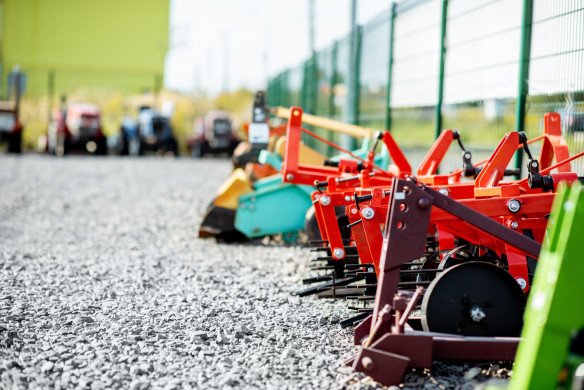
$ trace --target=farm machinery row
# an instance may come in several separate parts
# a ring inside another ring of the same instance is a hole
[[[315,274],[303,281],[307,286],[295,293],[301,296],[317,294],[321,298],[346,299],[355,315],[342,321],[342,326],[354,326],[354,341],[360,351],[346,363],[386,385],[399,384],[408,368],[431,368],[433,360],[513,361],[519,343],[527,299],[533,300],[534,277],[556,193],[561,186],[579,187],[580,177],[571,169],[571,161],[583,154],[570,155],[562,135],[559,114],[549,113],[544,116],[543,134],[530,140],[523,132],[507,132],[488,159],[474,164],[457,131],[443,130],[415,172],[389,131],[379,132],[358,151],[345,150],[303,127],[307,117],[299,107],[285,111],[287,119],[285,140],[280,138],[280,149],[262,150],[244,169],[238,168],[211,205],[200,232],[201,236],[214,235],[224,239],[253,238],[249,230],[238,230],[257,215],[272,216],[271,223],[292,218],[303,220],[317,257],[313,261]],[[332,159],[320,159],[303,145],[302,136],[313,137],[338,150],[339,155]],[[439,173],[438,169],[447,152],[455,144],[461,149],[461,168],[446,174]],[[507,168],[519,149],[527,155],[526,178],[517,179],[521,171]],[[340,124],[307,116],[315,125],[342,128]],[[578,322],[562,345],[567,346],[575,333],[581,338]],[[531,153],[530,145],[540,143],[541,152],[537,158]],[[253,172],[279,172],[258,180]],[[565,382],[577,377],[576,370],[563,377]],[[267,230],[255,229],[256,236],[271,234]],[[562,365],[555,364],[553,375],[557,376]],[[263,192],[262,181],[269,181],[268,191]],[[282,127],[272,127],[272,133],[281,133]],[[264,167],[276,159],[270,170]],[[298,191],[290,198],[289,191]]]

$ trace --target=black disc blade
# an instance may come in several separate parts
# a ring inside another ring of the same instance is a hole
[[[422,301],[422,326],[425,331],[458,334],[468,336],[519,336],[522,328],[522,319],[526,301],[526,297],[513,277],[504,270],[492,264],[480,262],[469,262],[452,267],[441,273],[429,286]]]

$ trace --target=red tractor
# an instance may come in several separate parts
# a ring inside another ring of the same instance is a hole
[[[7,142],[7,153],[21,153],[22,147],[22,127],[18,117],[18,104],[10,102],[0,101],[0,142]]]
[[[7,142],[7,153],[21,153],[22,147],[22,133],[23,127],[19,120],[20,99],[24,88],[25,75],[16,67],[10,75],[8,92],[9,98],[12,92],[14,92],[14,101],[0,101],[0,143]]]
[[[86,103],[73,103],[66,106],[62,104],[61,108],[53,112],[53,118],[48,130],[47,141],[47,149],[50,154],[62,156],[75,150],[89,153],[97,155],[105,155],[107,152],[107,139],[103,133],[101,121],[101,113],[98,107],[92,104]]]
[[[202,117],[196,119],[194,127],[194,138],[187,139],[187,145],[193,156],[198,157],[202,157],[206,154],[210,153],[215,154],[226,152],[230,157],[238,144],[239,140],[235,132],[230,115],[226,111],[212,110]]]

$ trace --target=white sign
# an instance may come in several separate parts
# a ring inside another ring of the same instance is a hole
[[[265,123],[251,123],[249,127],[248,138],[249,142],[253,144],[267,144],[269,140],[269,126]]]

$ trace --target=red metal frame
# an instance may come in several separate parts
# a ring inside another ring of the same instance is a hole
[[[326,181],[333,177],[337,178],[347,174],[354,174],[358,173],[356,161],[348,159],[339,159],[339,168],[335,168],[305,164],[299,163],[299,157],[301,141],[301,133],[306,130],[301,127],[302,121],[302,109],[298,107],[292,107],[290,117],[287,125],[285,153],[281,172],[283,177],[283,181],[298,184],[313,185],[315,181]],[[395,177],[405,177],[411,173],[411,168],[405,156],[389,133],[385,132],[382,139],[390,154],[394,163],[389,171],[376,168],[373,163],[374,154],[370,154],[364,162],[365,169],[377,172],[375,174],[386,178]]]
[[[332,257],[337,260],[345,258],[344,251],[333,251],[343,248],[341,237],[333,207],[350,204],[351,194],[343,190],[357,191],[361,194],[368,191],[359,191],[358,188],[368,188],[378,186],[390,186],[392,177],[405,177],[411,173],[411,167],[405,156],[389,132],[384,132],[381,139],[389,152],[393,162],[385,172],[379,169],[375,170],[375,174],[380,176],[371,176],[370,171],[376,169],[373,165],[374,153],[370,152],[364,164],[365,169],[360,172],[358,181],[341,183],[339,179],[349,173],[357,173],[357,164],[355,160],[341,159],[338,168],[300,164],[299,156],[302,128],[302,109],[298,107],[292,107],[287,127],[287,141],[282,169],[283,181],[298,184],[312,184],[319,182],[326,181],[327,185],[326,195],[316,191],[312,196],[318,225],[322,238],[332,250]],[[440,136],[429,151],[422,165],[417,171],[423,173],[423,181],[435,181],[432,177],[436,172],[440,163],[454,138],[452,130],[446,130]],[[448,181],[448,177],[443,176],[441,182]],[[321,196],[325,196],[326,204],[322,202]]]
[[[301,139],[301,109],[293,108],[287,131],[288,141],[282,171],[285,181],[301,184],[313,184],[315,180],[328,184],[311,195],[315,205],[317,222],[326,248],[330,250],[332,260],[345,258],[335,254],[335,249],[344,248],[334,210],[335,206],[345,206],[347,216],[352,227],[352,242],[357,248],[361,265],[372,264],[378,277],[373,314],[355,329],[355,343],[360,344],[366,340],[357,356],[349,362],[356,370],[364,372],[387,385],[400,383],[404,372],[409,367],[431,368],[432,359],[463,359],[512,360],[519,339],[470,338],[404,331],[411,309],[417,302],[406,293],[398,293],[402,267],[406,262],[421,258],[427,251],[427,236],[435,237],[439,251],[455,248],[459,240],[490,249],[506,260],[508,271],[520,284],[524,292],[529,292],[528,258],[537,259],[555,193],[530,188],[524,181],[503,181],[505,171],[518,148],[523,147],[521,136],[516,132],[506,133],[474,182],[456,183],[458,176],[436,174],[440,162],[454,139],[454,133],[450,130],[443,132],[418,169],[418,179],[402,180],[410,166],[388,132],[383,141],[389,150],[398,150],[403,161],[392,156],[398,167],[378,176],[382,171],[372,165],[373,155],[369,155],[363,171],[352,181],[340,181],[356,171],[356,163],[341,162],[338,169],[298,164],[298,152]],[[561,181],[575,181],[577,177],[566,160],[569,156],[567,145],[562,137],[559,114],[549,113],[544,118],[543,144],[539,162],[542,169],[549,169],[555,158],[558,173],[552,174],[554,187]],[[407,207],[416,207],[416,213],[407,213]],[[525,236],[529,232],[535,240]],[[410,196],[408,205],[403,200]]]
[[[519,134],[515,132],[506,134],[474,183],[448,183],[448,175],[435,175],[440,162],[454,138],[453,130],[446,130],[439,137],[417,171],[423,174],[420,181],[434,185],[454,199],[517,231],[529,231],[539,243],[545,234],[546,216],[550,209],[554,194],[541,194],[541,190],[532,190],[513,182],[502,182],[505,170],[513,157],[516,150],[522,146]],[[352,228],[352,242],[358,249],[360,265],[372,264],[379,275],[379,261],[382,244],[382,231],[388,212],[388,202],[383,193],[388,191],[391,181],[385,178],[373,181],[365,169],[357,180],[339,186],[339,172],[326,178],[328,186],[324,193],[319,191],[313,194],[318,225],[325,245],[329,247],[333,261],[346,258],[334,206],[345,206],[349,222],[354,223],[361,219],[361,223]],[[439,210],[433,210],[428,234],[435,238],[441,251],[455,248],[457,239],[463,239],[471,243],[492,249],[501,257],[506,256],[510,272],[522,285],[525,292],[529,291],[529,281],[527,269],[527,255],[510,247],[479,230]],[[561,136],[557,114],[547,114],[544,130],[543,166],[549,166],[554,158],[559,159],[567,153],[565,142]],[[296,134],[296,138],[292,137],[291,147],[300,141],[301,111],[297,111],[296,120],[291,120],[288,129],[290,135]],[[510,212],[508,202],[520,200],[521,212],[516,215]],[[354,203],[354,196],[372,195],[372,200],[363,202],[358,208]],[[572,181],[577,179],[574,173],[565,173],[555,175],[562,180]],[[363,212],[367,208],[375,217],[365,218]],[[392,138],[388,137],[395,149],[399,150]],[[302,171],[302,167],[297,170],[283,171],[289,173]],[[327,199],[326,205],[322,203],[321,199]]]
[[[385,385],[396,385],[400,383],[405,372],[408,367],[430,368],[433,359],[513,360],[519,338],[500,339],[481,337],[468,338],[460,336],[439,335],[422,332],[404,332],[406,321],[421,292],[418,288],[413,298],[398,292],[401,265],[421,257],[424,252],[423,246],[434,208],[439,207],[447,214],[451,215],[477,230],[496,238],[514,250],[537,258],[539,251],[539,245],[531,239],[505,227],[480,213],[428,187],[420,185],[414,181],[395,180],[392,187],[392,198],[388,220],[385,228],[383,253],[380,264],[381,271],[375,299],[375,305],[372,316],[356,329],[355,335],[357,344],[363,342],[362,347],[355,357],[347,361],[356,370],[366,373]]]

